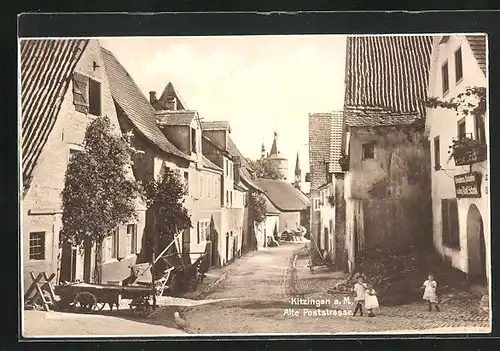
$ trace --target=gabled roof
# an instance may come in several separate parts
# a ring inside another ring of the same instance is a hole
[[[472,51],[474,56],[477,61],[479,66],[486,78],[486,35],[467,35],[466,38]]]
[[[74,39],[70,40],[44,40],[21,40],[20,68],[21,78],[21,138],[23,187],[25,191],[30,185],[33,170],[53,128],[59,113],[64,96],[69,86],[73,72],[85,49],[89,40]]]
[[[175,110],[162,110],[160,111],[156,111],[155,116],[156,114],[156,120],[159,125],[180,126],[185,125],[189,126],[192,122],[197,116],[197,111]]]
[[[101,47],[102,55],[109,84],[112,96],[116,104],[126,115],[135,127],[145,138],[165,152],[187,160],[192,160],[187,156],[175,147],[166,137],[161,131],[156,123],[155,116],[155,111],[127,71],[116,58],[111,51]]]
[[[309,199],[302,192],[295,188],[292,184],[282,180],[276,180],[259,178],[252,181],[262,189],[267,197],[276,208],[281,211],[301,211],[306,209],[309,205]]]
[[[228,121],[202,121],[201,124],[203,130],[226,130],[230,132],[231,132],[230,126]]]
[[[404,35],[402,36],[375,36],[347,37],[346,70],[345,110],[367,107],[375,107],[395,113],[425,115],[425,107],[423,102],[427,97],[427,86],[429,74],[432,44],[432,36],[420,36]]]
[[[164,108],[163,109],[167,107],[169,99],[173,97],[176,98],[177,102],[177,110],[187,110],[186,104],[184,102],[181,98],[180,94],[177,91],[171,82],[169,82],[166,86],[162,94],[158,100],[155,102],[160,106],[158,107]]]

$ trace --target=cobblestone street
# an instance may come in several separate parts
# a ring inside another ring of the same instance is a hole
[[[473,308],[465,309],[459,306],[443,306],[442,312],[427,312],[425,304],[418,303],[402,306],[383,306],[378,310],[376,318],[345,316],[352,309],[352,305],[342,305],[345,295],[332,296],[326,292],[338,274],[328,272],[311,274],[308,268],[306,259],[294,259],[294,252],[301,248],[301,244],[290,244],[274,248],[263,249],[249,254],[232,264],[226,279],[203,298],[210,299],[232,298],[232,300],[213,304],[186,308],[181,312],[189,324],[192,331],[203,334],[220,333],[224,334],[235,333],[366,333],[380,332],[391,333],[402,331],[409,333],[421,331],[434,333],[453,332],[489,332],[488,316],[474,312]],[[292,304],[292,297],[307,299],[338,299],[340,303],[337,307],[321,306],[320,309],[334,309],[342,315],[309,316],[316,310],[316,306],[299,306]],[[310,311],[304,314],[304,308]]]

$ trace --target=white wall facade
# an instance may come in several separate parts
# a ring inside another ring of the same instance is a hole
[[[467,221],[467,217],[470,206],[474,203],[479,210],[483,221],[486,251],[486,255],[489,262],[490,240],[488,177],[488,160],[472,165],[471,169],[467,166],[455,166],[454,160],[449,158],[449,147],[452,143],[452,139],[457,137],[457,124],[464,116],[452,110],[440,108],[432,109],[428,107],[427,112],[426,124],[431,145],[431,166],[433,221],[433,240],[436,250],[441,254],[450,258],[454,267],[468,274]],[[478,86],[482,87],[486,86],[486,79],[476,60],[465,36],[450,36],[447,42],[440,43],[442,37],[435,37],[433,46],[428,96],[448,100],[465,91],[467,87]],[[466,173],[471,170],[481,174],[481,198],[457,198],[460,238],[460,249],[449,248],[442,244],[442,227],[441,200],[456,198],[453,176]],[[455,74],[455,52],[460,48],[462,49],[463,77],[457,81]],[[449,71],[449,90],[443,94],[441,68],[447,60]],[[441,169],[436,169],[434,139],[439,136]],[[466,133],[471,133],[475,139],[473,115],[465,117]],[[488,114],[485,118],[486,142],[489,146]]]

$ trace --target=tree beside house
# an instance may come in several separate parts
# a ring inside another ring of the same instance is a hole
[[[21,40],[21,101],[23,198],[21,204],[21,238],[23,254],[24,289],[28,288],[31,281],[30,273],[55,273],[58,281],[91,280],[96,263],[94,254],[96,247],[89,248],[83,252],[69,242],[62,242],[60,236],[62,225],[62,204],[61,193],[64,188],[66,170],[72,155],[84,149],[83,141],[88,125],[101,116],[107,116],[113,128],[119,132],[119,122],[104,66],[100,45],[97,40]],[[139,200],[135,204],[136,216],[108,236],[115,245],[110,255],[133,259],[141,246],[142,231],[145,224],[145,206]],[[106,281],[107,275],[118,262],[116,258],[103,263],[101,280]],[[45,99],[34,99],[40,94],[44,94]],[[107,252],[105,239],[102,252]],[[41,82],[51,82],[42,86]]]

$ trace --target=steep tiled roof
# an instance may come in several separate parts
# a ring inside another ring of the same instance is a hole
[[[419,116],[418,113],[403,113],[387,111],[381,108],[369,108],[365,109],[349,109],[345,111],[345,124],[350,127],[387,126],[408,125],[415,121],[415,119]]]
[[[240,172],[246,177],[251,179],[251,175],[249,171],[249,169],[251,169],[250,165],[248,161],[241,153],[231,138],[229,136],[228,141],[228,151],[231,156],[235,157],[239,157],[241,163]]]
[[[264,191],[264,193],[276,208],[281,211],[301,211],[306,209],[309,205],[309,199],[302,192],[295,188],[292,184],[282,180],[264,179],[260,178],[252,181],[256,184]]]
[[[74,39],[76,40],[22,40],[20,44],[21,48],[21,129],[22,166],[23,186],[25,190],[29,187],[33,170],[54,126],[65,94],[69,86],[74,69],[89,40]]]
[[[173,126],[178,125],[190,125],[195,117],[197,116],[197,112],[195,111],[175,110],[177,111],[171,110],[162,110],[155,113],[158,124],[163,125],[169,125]]]
[[[425,112],[425,106],[421,101],[426,99],[427,84],[428,80],[432,45],[432,36],[417,36],[406,35],[402,36],[375,36],[347,37],[345,109],[364,107],[378,107],[389,111],[403,113],[418,113],[423,116]]]
[[[309,116],[309,154],[311,189],[314,190],[320,185],[326,182],[327,174],[327,164],[329,163],[331,155],[330,146],[332,127],[332,113],[311,113]]]
[[[476,59],[480,68],[486,77],[486,35],[467,35],[466,37],[474,56]]]
[[[267,215],[278,215],[281,213],[271,202],[266,196],[265,198],[266,206],[265,211]]]
[[[202,129],[207,130],[226,130],[230,131],[230,126],[228,121],[202,121],[201,123]]]
[[[109,50],[101,48],[103,58],[112,96],[115,102],[126,115],[141,134],[148,140],[165,152],[185,159],[190,160],[190,158],[177,149],[165,136],[161,131],[155,121],[155,111],[132,78],[126,70]]]
[[[330,155],[329,172],[342,172],[339,162],[341,156],[342,150],[343,131],[344,121],[344,116],[342,111],[333,111],[331,115],[330,146]]]

